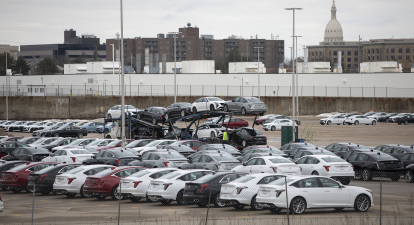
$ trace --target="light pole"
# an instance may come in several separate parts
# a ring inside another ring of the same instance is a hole
[[[6,76],[6,84],[7,88],[6,93],[6,121],[8,121],[8,104],[9,88],[10,90],[9,83],[9,79],[7,69],[7,60],[8,54],[6,50],[5,54],[6,58],[6,64],[5,68]]]
[[[121,77],[121,91],[122,93],[121,102],[122,122],[121,120],[122,126],[122,132],[121,136],[122,140],[122,149],[126,148],[125,147],[125,102],[124,81],[123,58],[124,54],[123,41],[123,7],[122,0],[120,0],[120,4],[121,22],[121,45],[120,64],[122,76]]]
[[[180,33],[181,32],[169,32],[170,34],[174,34],[174,103],[176,103],[177,90],[176,83],[176,68],[177,70],[176,65],[176,35]]]
[[[295,71],[296,73],[295,72],[296,86],[296,94],[295,92],[296,96],[296,101],[297,111],[296,111],[298,119],[299,121],[299,111],[298,94],[298,78],[297,67]],[[296,59],[293,60],[296,60],[296,68],[297,66],[298,50],[297,43],[298,37],[303,37],[301,36],[294,36],[296,39],[295,47],[296,51]]]
[[[241,95],[244,96],[243,83],[243,76],[241,79],[241,85],[242,88]],[[236,77],[233,78],[235,78],[240,80],[240,78]]]
[[[257,48],[258,52],[258,98],[260,101],[260,78],[259,63],[259,52],[260,48],[265,48],[263,47],[254,47],[252,48]]]
[[[292,74],[292,130],[293,134],[292,137],[292,141],[295,142],[295,119],[295,113],[296,109],[295,102],[295,68],[294,61],[293,59]],[[293,54],[295,54],[295,42],[294,38],[295,34],[295,10],[301,10],[304,8],[298,8],[292,7],[294,8],[285,8],[285,10],[292,10],[293,12],[293,38],[292,42],[293,48]],[[295,57],[292,58],[295,59]]]
[[[114,74],[114,44],[110,44],[112,47],[112,55],[113,57],[112,56],[113,60],[113,76]]]

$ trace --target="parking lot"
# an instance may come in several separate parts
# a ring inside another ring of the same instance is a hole
[[[303,138],[307,135],[312,136],[316,139],[313,143],[319,146],[324,146],[334,142],[351,142],[371,147],[383,144],[395,144],[410,145],[414,144],[414,124],[398,125],[394,123],[379,123],[374,126],[356,125],[320,125],[318,117],[313,116],[299,117],[302,123],[299,127],[299,138]],[[108,198],[104,200],[76,198],[69,198],[64,195],[44,195],[37,193],[35,199],[35,211],[34,222],[40,224],[112,224],[117,222],[119,202]],[[204,221],[207,214],[207,208],[200,208],[196,205],[179,206],[174,202],[170,205],[165,206],[159,203],[146,203],[143,199],[138,204],[127,200],[121,200],[121,223],[135,224],[152,222],[157,223],[169,220],[170,224],[186,223],[192,224]],[[303,215],[293,217],[295,224],[301,224],[308,221],[330,224],[336,221],[345,224],[349,224],[351,220],[360,219],[351,223],[363,224],[363,219],[378,219],[380,212],[380,185],[379,178],[369,182],[357,180],[351,181],[350,185],[365,187],[373,191],[375,205],[367,213],[358,213],[351,209],[345,209],[340,212],[336,212],[331,209],[310,210]],[[404,224],[410,224],[414,210],[414,187],[412,183],[406,183],[404,179],[391,183],[390,179],[384,178],[382,189],[382,214],[391,224],[398,219],[404,220]],[[248,207],[242,210],[237,210],[232,207],[220,208],[211,207],[209,211],[209,218],[218,221],[215,223],[231,224],[248,224],[250,220],[255,222],[274,223],[273,219],[286,219],[286,211],[282,209],[281,213],[273,214],[269,210],[257,211],[250,211]],[[23,192],[16,194],[10,191],[1,191],[0,193],[5,205],[5,211],[0,214],[0,224],[25,224],[31,222],[32,198],[31,194]],[[261,126],[255,126],[267,136],[269,145],[280,147],[281,131],[264,131]],[[103,134],[90,133],[87,137],[103,138]],[[11,133],[15,136],[30,136],[30,133]],[[253,122],[253,117],[242,117],[249,122],[250,127]],[[183,123],[179,122],[179,127],[183,127]]]

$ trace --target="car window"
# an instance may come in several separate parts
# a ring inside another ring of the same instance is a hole
[[[291,163],[293,162],[285,158],[270,158],[269,161],[271,161],[273,163]]]
[[[144,168],[132,168],[130,169],[126,169],[121,171],[117,173],[115,173],[115,176],[120,177],[126,177],[131,175],[143,169]]]
[[[214,161],[211,159],[212,158],[206,155],[203,155],[200,160],[200,162],[205,162],[203,163]]]
[[[256,184],[267,184],[276,180],[284,176],[268,176],[263,178]]]
[[[200,158],[201,160],[202,155],[197,155],[199,156],[194,157],[192,161],[195,162],[199,162]]]
[[[41,170],[50,166],[52,164],[40,164],[42,165],[38,165],[30,168],[29,170],[33,172],[36,172]]]
[[[354,154],[352,155],[348,158],[346,159],[349,161],[355,161],[358,155],[359,154]]]
[[[202,171],[197,171],[199,172],[195,172],[187,174],[186,174],[179,178],[178,179],[185,181],[193,181],[205,175]]]
[[[305,161],[310,157],[304,157],[302,158],[297,161],[296,160],[296,164],[305,164]]]
[[[98,168],[91,169],[89,170],[84,172],[85,175],[94,175],[100,172],[109,168],[110,167],[100,167]],[[71,173],[71,171],[67,172],[70,173]]]
[[[153,174],[148,177],[155,179],[156,179],[161,177],[172,172],[174,172],[174,170],[164,170],[166,171],[161,171]]]
[[[220,180],[219,183],[226,183],[231,182],[245,175],[246,174],[231,174],[227,175]]]
[[[356,160],[357,161],[367,161],[368,158],[369,157],[363,154],[359,154]]]
[[[411,155],[407,154],[402,156],[398,159],[403,160],[408,160],[410,156]]]
[[[64,173],[77,167],[79,166],[69,165],[71,166],[67,166],[63,168],[58,172],[60,173]]]
[[[263,160],[265,159],[257,158],[255,164],[253,165],[266,165],[265,161]]]
[[[251,159],[245,164],[248,165],[255,165],[255,163],[257,159],[255,158]]]
[[[388,148],[382,151],[385,153],[391,153],[392,149],[391,147],[389,148]]]
[[[161,157],[159,155],[155,154],[151,154],[151,155],[148,160],[159,160]]]
[[[322,187],[337,188],[341,187],[340,186],[338,183],[330,179],[326,178],[319,178],[320,181],[322,185]]]
[[[311,157],[310,157],[306,163],[307,164],[318,164],[320,162],[317,158]]]
[[[305,179],[298,181],[296,185],[293,185],[299,188],[311,188],[320,187],[318,182],[317,178],[308,178],[306,179]]]

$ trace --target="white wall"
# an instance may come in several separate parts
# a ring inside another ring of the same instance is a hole
[[[230,74],[245,73],[253,73],[257,74],[258,72],[258,64],[254,62],[229,62],[229,72]],[[260,73],[266,73],[266,69],[263,63],[261,62],[259,62],[259,69]]]

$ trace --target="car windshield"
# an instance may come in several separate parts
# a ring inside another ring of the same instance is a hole
[[[208,126],[211,128],[221,128],[222,126],[218,124],[212,124]]]
[[[87,145],[85,146],[95,146],[101,142],[102,142],[102,140],[98,140],[100,139],[93,141]]]
[[[180,158],[184,158],[185,159],[182,155],[178,154],[170,153],[172,154],[160,154],[162,155],[166,158],[169,159]]]
[[[285,158],[272,158],[268,160],[271,161],[273,163],[291,163],[293,162]]]
[[[159,141],[155,141],[148,143],[150,144],[145,145],[145,147],[153,147],[157,145],[163,141],[157,140]]]
[[[40,139],[39,139],[32,143],[33,145],[37,145],[40,144],[46,140],[48,139],[46,138],[42,138]]]
[[[246,98],[249,102],[256,103],[262,103],[262,101],[256,98]]]
[[[338,157],[325,157],[327,158],[322,158],[323,161],[328,162],[346,162],[346,161]]]
[[[118,156],[123,156],[121,157],[128,156],[132,156],[136,157],[136,155],[129,151],[125,151],[121,150],[123,151],[116,151],[115,155],[116,154]]]
[[[105,146],[108,146],[113,147],[119,144],[121,142],[119,141],[114,141],[112,142]]]
[[[50,143],[50,145],[57,145],[64,139],[56,139],[56,140]]]
[[[282,178],[276,180],[268,184],[271,185],[285,185],[285,178],[282,177]],[[286,179],[286,183],[289,183],[295,179]]]
[[[74,154],[91,154],[86,150],[69,150]]]
[[[182,174],[180,173],[170,173],[168,174],[163,176],[162,179],[171,179],[180,175]]]
[[[239,162],[237,160],[230,156],[226,155],[222,155],[218,156],[213,156],[213,158],[214,158],[218,161],[235,161]]]
[[[233,181],[231,182],[240,183],[245,183],[255,178],[255,177],[248,175],[241,177],[237,179],[236,179]]]
[[[24,164],[22,164],[13,168],[14,169],[10,169],[7,171],[14,172],[19,171],[29,166],[29,164],[28,166],[25,162]]]
[[[246,129],[251,136],[254,136],[263,135],[259,130],[255,129]]]
[[[125,105],[125,109],[128,109],[126,110],[131,109],[136,109],[134,106],[130,105]]]
[[[133,141],[125,146],[127,148],[132,148],[136,146],[136,144],[142,142],[142,140],[136,140],[134,141]]]
[[[214,97],[208,97],[210,98],[206,98],[210,101],[225,101],[221,99],[222,98]]]
[[[191,103],[179,103],[181,107],[190,107],[191,105]]]
[[[145,170],[142,170],[129,176],[130,177],[141,177],[145,175],[151,173]]]
[[[390,114],[386,114],[385,116],[394,116],[396,114],[392,113],[388,113]]]
[[[373,159],[382,160],[395,160],[395,158],[387,154],[383,154],[385,153],[379,155],[377,154],[372,154],[371,157],[375,158]]]

